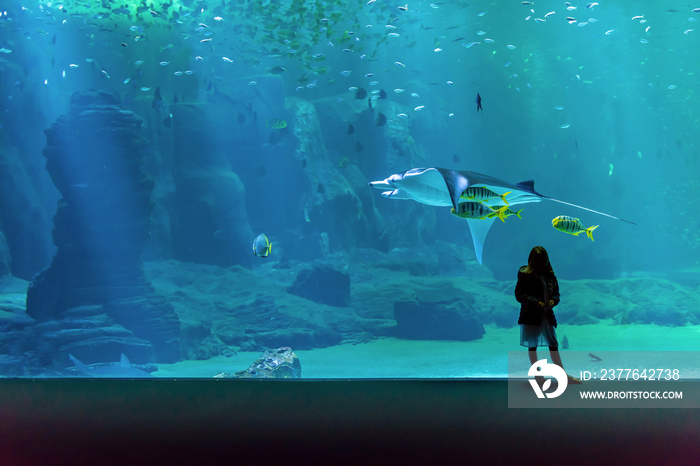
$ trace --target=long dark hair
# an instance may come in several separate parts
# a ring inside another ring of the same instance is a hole
[[[552,276],[555,276],[553,269],[549,260],[548,254],[545,248],[541,246],[534,246],[531,251],[528,258],[528,264],[526,268],[526,272],[529,273],[548,274]]]

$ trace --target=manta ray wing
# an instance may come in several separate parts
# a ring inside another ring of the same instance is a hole
[[[459,174],[464,178],[468,180],[467,187],[485,187],[498,194],[499,196],[508,193],[506,199],[509,205],[514,205],[535,202],[540,202],[543,196],[534,191],[534,181],[527,181],[515,184],[512,184],[500,179],[491,176],[469,171],[460,171]],[[490,206],[505,205],[505,202],[499,198],[494,198],[483,203]],[[457,200],[464,190],[463,188],[457,195],[457,192],[451,193]]]
[[[470,177],[470,172],[461,172],[440,168],[436,168],[441,175],[448,190],[450,199],[452,205],[456,210],[461,195],[464,191],[474,184],[474,179]]]
[[[368,183],[375,188],[385,190],[393,190],[391,194],[383,194],[384,197],[389,197],[399,199],[412,199],[422,204],[437,206],[448,206],[452,205],[449,195],[449,191],[446,185],[445,180],[439,169],[433,168],[415,168],[401,173],[392,175],[384,180]]]
[[[471,232],[475,253],[479,264],[482,264],[483,250],[483,244],[495,218],[487,218],[485,219],[466,219]]]

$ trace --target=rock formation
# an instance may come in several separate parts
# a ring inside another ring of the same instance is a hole
[[[315,302],[340,307],[348,307],[350,304],[350,278],[349,274],[339,271],[329,265],[316,265],[313,269],[304,269],[300,271],[294,283],[288,290],[288,292]]]
[[[467,300],[459,290],[454,289],[452,295],[445,289],[440,291],[427,291],[417,292],[414,300],[402,300],[394,303],[394,314],[397,324],[396,335],[401,338],[414,339],[447,340],[456,340],[467,341],[482,338],[485,332],[483,325],[477,318],[471,306],[475,300],[469,295]]]
[[[172,307],[155,293],[144,273],[140,256],[149,232],[152,180],[142,169],[147,145],[144,137],[141,119],[131,112],[121,110],[119,95],[102,92],[91,91],[73,94],[69,114],[62,116],[47,130],[46,167],[54,183],[62,195],[54,220],[53,240],[58,250],[50,266],[33,278],[27,293],[27,314],[40,322],[65,319],[71,314],[70,309],[83,308],[82,318],[91,317],[89,327],[100,328],[101,315],[106,315],[105,325],[112,328],[114,324],[125,328],[124,332],[85,332],[54,348],[56,358],[63,358],[69,351],[91,363],[89,355],[99,353],[102,347],[133,343],[139,348],[151,345],[158,362],[170,362],[179,359],[179,321]],[[67,320],[58,327],[66,331]],[[137,359],[127,350],[122,350],[132,359]]]
[[[265,351],[260,358],[253,362],[248,369],[239,371],[234,374],[224,372],[216,375],[215,378],[301,378],[301,365],[299,359],[290,347],[281,347],[281,348]]]
[[[7,275],[11,275],[11,256],[9,248],[4,234],[0,230],[0,278]]]
[[[314,105],[302,99],[289,97],[285,101],[285,108],[293,114],[293,133],[298,143],[295,156],[305,166],[304,173],[308,182],[307,196],[303,210],[308,229],[312,231],[326,232],[332,247],[341,249],[362,244],[378,244],[382,232],[377,229],[377,225],[382,225],[378,211],[374,207],[372,196],[365,195],[363,200],[357,193],[363,191],[369,194],[368,182],[358,169],[334,163],[329,156],[324,140],[318,113]]]
[[[245,207],[245,188],[237,174],[233,172],[226,156],[221,137],[217,135],[216,127],[206,118],[211,106],[207,104],[178,104],[171,107],[173,131],[173,175],[175,191],[170,218],[173,255],[175,259],[200,263],[226,266],[236,264],[250,267],[252,255],[248,247],[243,248],[239,245],[251,245],[255,236],[250,228]]]

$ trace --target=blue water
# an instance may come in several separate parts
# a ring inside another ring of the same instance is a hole
[[[617,324],[697,325],[700,321],[700,223],[698,137],[698,12],[670,1],[641,4],[541,1],[534,2],[365,2],[256,1],[151,3],[147,6],[126,2],[41,2],[13,0],[4,6],[0,20],[0,218],[2,274],[23,280],[5,289],[9,304],[55,259],[54,215],[65,196],[47,167],[45,130],[71,112],[71,96],[94,88],[117,95],[118,107],[140,118],[144,143],[139,172],[152,181],[147,236],[133,240],[147,269],[146,278],[173,308],[181,327],[179,359],[204,359],[226,353],[300,344],[302,349],[392,337],[392,304],[448,280],[476,281],[489,292],[488,307],[480,306],[479,292],[465,285],[461,292],[478,297],[465,305],[485,324],[515,325],[518,307],[511,295],[516,273],[534,244],[546,246],[557,277],[584,289],[560,323],[588,324],[610,319]],[[366,184],[415,167],[441,167],[485,173],[512,183],[533,179],[539,193],[635,222],[629,223],[547,201],[521,205],[523,217],[494,222],[484,244],[483,264],[477,264],[467,223],[444,208],[385,198]],[[27,308],[32,324],[10,324],[0,347],[7,375],[37,374],[43,370],[69,367],[68,347],[40,348],[32,329],[44,319]],[[300,297],[287,291],[302,270],[328,264],[351,278],[347,305],[334,308],[324,301],[329,284]],[[116,232],[89,236],[90,227],[116,218],[105,211],[97,219],[88,208],[72,220],[78,232],[68,241],[89,245],[88,251],[108,251],[131,239]],[[579,218],[584,227],[599,225],[591,239],[554,230],[550,221],[561,214]],[[80,160],[70,166],[73,192],[92,188],[92,174]],[[110,292],[46,312],[60,322],[75,305],[104,305],[116,297]],[[117,143],[88,132],[70,136],[75,147]],[[251,244],[263,232],[273,244],[268,258],[254,257]],[[114,265],[105,259],[88,272],[79,264],[70,272],[95,277]],[[349,328],[322,316],[336,312],[354,316]],[[142,364],[163,362],[147,350],[129,356]],[[119,361],[121,336],[108,348]],[[151,342],[151,330],[135,330],[137,337]],[[139,326],[128,320],[113,323],[132,331]],[[8,304],[6,311],[14,315],[24,311]],[[117,211],[129,202],[114,198]]]

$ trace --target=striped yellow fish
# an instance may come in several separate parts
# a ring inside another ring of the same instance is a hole
[[[521,209],[518,211],[514,211],[509,208],[510,207],[505,206],[501,209],[503,209],[503,215],[507,218],[511,216],[512,215],[516,215],[517,217],[522,219],[522,216],[519,214],[525,209]]]
[[[283,129],[287,127],[287,123],[285,120],[281,119],[273,119],[271,120],[266,120],[266,127],[274,129]]]
[[[503,221],[505,221],[504,210],[502,209],[496,209],[484,204],[477,202],[460,202],[457,207],[457,209],[453,208],[451,210],[452,214],[461,218],[468,219],[484,219],[498,216]]]
[[[475,202],[483,202],[488,201],[495,198],[501,198],[505,204],[505,205],[509,205],[505,197],[512,192],[510,191],[500,195],[493,191],[487,188],[480,186],[476,187],[470,187],[462,192],[459,198]]]
[[[558,216],[552,220],[553,227],[558,230],[572,235],[577,236],[582,232],[585,232],[588,237],[594,242],[592,232],[600,225],[596,225],[586,228],[581,224],[580,219],[567,216]]]

